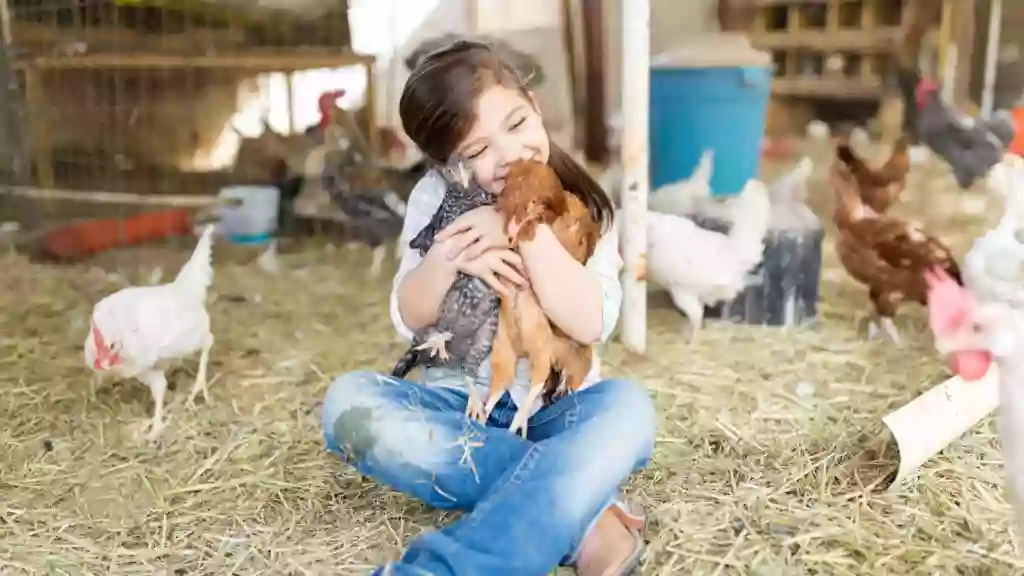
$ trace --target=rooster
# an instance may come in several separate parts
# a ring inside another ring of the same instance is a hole
[[[986,175],[992,166],[1000,162],[1005,149],[1016,136],[1012,120],[996,114],[991,121],[970,117],[945,104],[938,93],[938,85],[929,79],[922,78],[915,89],[918,109],[918,130],[921,141],[950,164],[955,179],[960,187],[966,189],[978,179]]]
[[[971,291],[962,287],[940,268],[929,271],[925,278],[928,283],[928,318],[936,350],[946,357],[953,372],[967,382],[980,380],[988,373],[992,364],[996,363],[999,379],[999,415],[998,426],[1009,482],[1010,499],[1015,511],[1019,530],[1024,530],[1024,389],[1021,385],[1024,380],[1024,351],[1021,347],[1024,322],[1024,314],[1001,304],[979,303]]]
[[[188,397],[187,405],[192,406],[197,395],[201,392],[207,404],[211,403],[207,387],[207,367],[214,338],[210,330],[210,320],[206,307],[206,294],[214,276],[211,262],[212,236],[216,226],[210,225],[203,230],[194,252],[171,283],[154,286],[137,286],[125,288],[102,299],[93,307],[89,333],[84,344],[84,358],[87,365],[98,374],[111,374],[121,379],[136,378],[150,387],[154,401],[154,414],[148,425],[147,440],[155,440],[165,427],[164,400],[167,384],[165,372],[169,363],[199,352],[200,356],[196,378]]]
[[[928,235],[916,226],[894,217],[879,215],[864,204],[858,192],[852,175],[840,165],[834,165],[828,177],[837,201],[837,206],[833,219],[839,235],[836,248],[839,259],[846,271],[856,280],[868,286],[874,309],[874,317],[869,325],[869,339],[874,338],[880,325],[895,345],[900,346],[902,342],[893,320],[901,303],[907,299],[926,305],[925,269],[939,267],[961,282],[959,267],[949,247],[934,236]]]
[[[899,198],[906,185],[906,179],[910,169],[909,146],[906,137],[900,137],[894,145],[889,159],[879,168],[873,170],[854,152],[849,143],[843,142],[836,146],[836,158],[851,174],[856,182],[863,202],[875,212],[881,214],[885,213]]]
[[[669,290],[673,302],[688,318],[691,324],[690,341],[694,343],[703,321],[705,306],[735,298],[746,286],[749,272],[755,268],[763,258],[764,240],[771,213],[771,203],[767,187],[759,180],[750,180],[740,195],[727,201],[725,207],[731,214],[732,225],[728,234],[702,228],[690,219],[680,215],[649,212],[647,226],[647,269],[649,278],[657,284]]]

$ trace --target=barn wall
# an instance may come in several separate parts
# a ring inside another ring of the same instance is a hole
[[[1003,20],[1000,35],[1000,58],[997,69],[995,92],[995,109],[1008,108],[1021,98],[1024,93],[1024,60],[1019,55],[1024,48],[1024,2],[1016,2],[1012,0],[1003,0],[1002,8]],[[987,48],[987,37],[990,6],[990,0],[978,0],[976,12],[976,37],[972,68],[971,95],[973,100],[980,103],[983,88],[985,52]]]

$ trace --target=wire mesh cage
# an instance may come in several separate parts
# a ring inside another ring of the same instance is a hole
[[[337,0],[256,1],[190,0],[175,3],[153,0],[8,0],[4,17],[9,39],[0,81],[5,83],[3,161],[7,191],[0,207],[5,222],[17,221],[39,249],[39,235],[79,219],[100,217],[110,220],[109,238],[86,245],[42,248],[52,256],[73,259],[111,246],[191,234],[197,210],[215,204],[217,192],[231,185],[285,186],[302,168],[302,158],[316,144],[314,131],[320,120],[318,97],[326,91],[338,91],[337,107],[350,111],[373,151],[377,140],[372,108],[373,94],[372,57],[352,53],[346,2]]]

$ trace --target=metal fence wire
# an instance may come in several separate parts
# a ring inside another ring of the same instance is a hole
[[[377,131],[372,118],[372,58],[352,53],[346,1],[342,0],[181,0],[7,0],[3,21],[10,34],[0,66],[2,139],[0,143],[0,176],[7,190],[0,202],[0,222],[17,222],[24,233],[48,231],[79,219],[100,217],[114,220],[176,206],[192,213],[228,184],[282,184],[301,171],[301,160],[312,145],[311,134],[320,121],[319,94],[339,90],[338,106],[351,112],[360,130],[375,147]],[[168,211],[170,220],[156,226],[170,237],[181,232],[183,213]]]

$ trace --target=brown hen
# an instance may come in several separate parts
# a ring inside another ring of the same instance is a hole
[[[898,200],[906,184],[906,178],[910,168],[909,146],[906,138],[901,136],[895,143],[889,159],[880,168],[872,169],[853,151],[848,142],[840,142],[836,148],[836,159],[853,177],[862,201],[878,214],[883,214]]]
[[[524,356],[530,360],[530,389],[526,399],[518,409],[509,430],[526,436],[529,413],[534,403],[542,394],[548,397],[578,389],[582,384],[592,364],[592,348],[576,342],[549,321],[533,291],[506,283],[513,295],[500,301],[498,331],[492,349],[492,374],[489,397],[478,416],[483,422],[513,381],[517,359]],[[502,194],[498,197],[497,209],[505,217],[510,244],[515,248],[519,243],[533,238],[539,224],[549,225],[563,247],[578,261],[585,263],[594,252],[602,230],[591,217],[585,205],[574,195],[564,190],[556,174],[546,164],[522,161],[511,166]],[[561,383],[549,377],[553,372],[561,374]]]
[[[927,285],[923,272],[933,267],[941,268],[962,285],[959,267],[949,247],[940,240],[923,232],[919,227],[894,217],[879,215],[866,206],[856,187],[854,175],[837,164],[830,172],[829,180],[836,196],[837,204],[834,220],[839,237],[836,246],[840,262],[854,279],[868,286],[876,317],[869,326],[869,337],[874,338],[880,325],[896,345],[901,345],[901,340],[893,320],[901,303],[908,300],[927,305]]]

